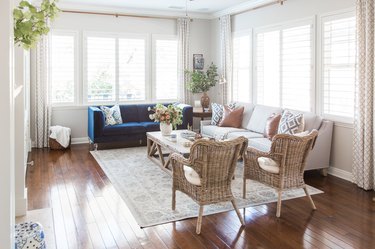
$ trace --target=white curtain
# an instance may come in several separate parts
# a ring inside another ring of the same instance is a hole
[[[190,64],[189,65],[190,59],[190,18],[179,18],[177,21],[178,46],[178,69],[179,91],[179,101],[187,104],[191,104],[191,93],[187,88],[187,84],[188,80],[185,73],[185,70],[189,70]]]
[[[221,50],[221,67],[222,73],[227,83],[221,85],[222,98],[223,104],[226,104],[232,100],[232,42],[231,19],[231,15],[226,15],[221,17],[220,18],[220,40],[221,44],[220,48]]]
[[[367,190],[374,189],[374,151],[375,140],[374,127],[374,82],[375,84],[374,75],[374,50],[375,46],[374,41],[374,0],[357,0],[357,9],[356,13],[357,27],[357,38],[358,72],[356,86],[355,117],[354,123],[353,162],[353,172],[354,182],[360,187]]]
[[[35,70],[35,88],[33,92],[35,96],[33,96],[35,105],[34,108],[34,115],[35,119],[34,130],[34,134],[35,146],[38,148],[48,147],[49,128],[51,123],[51,113],[49,83],[49,69],[50,65],[49,58],[49,36],[47,35],[41,38],[36,47],[35,52],[36,63]]]

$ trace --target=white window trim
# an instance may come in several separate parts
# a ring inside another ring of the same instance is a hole
[[[82,36],[82,89],[83,87],[81,96],[82,100],[81,104],[85,106],[98,105],[104,105],[127,104],[133,104],[150,102],[152,100],[151,95],[150,62],[149,64],[151,52],[150,51],[150,34],[128,33],[99,32],[88,31],[84,31]],[[91,36],[98,37],[102,37],[115,38],[116,54],[115,53],[116,58],[115,93],[115,101],[101,101],[89,102],[87,96],[88,87],[87,72],[87,37]],[[119,49],[118,44],[118,40],[122,38],[133,39],[145,39],[145,100],[135,100],[119,101],[119,62],[118,53]]]
[[[79,70],[79,63],[80,65],[79,54],[79,32],[75,30],[69,30],[53,29],[50,34],[51,36],[55,35],[68,36],[73,36],[74,38],[74,94],[73,98],[74,98],[73,102],[67,102],[53,103],[51,100],[51,106],[54,107],[71,106],[75,106],[79,105],[81,92],[79,86],[80,79],[79,76],[80,75]],[[52,80],[50,72],[48,77],[49,77],[48,81],[52,84]],[[52,58],[52,51],[50,48],[49,53],[49,58]],[[49,87],[49,91],[50,97],[52,93],[51,91],[52,87]],[[49,42],[49,46],[51,49],[51,41],[52,43],[51,38]],[[49,60],[49,68],[51,68],[51,60]]]
[[[316,109],[315,103],[316,97],[316,62],[316,16],[312,16],[306,18],[289,21],[281,23],[274,25],[269,25],[261,27],[255,28],[253,31],[253,49],[252,47],[253,55],[253,87],[252,91],[253,93],[252,100],[253,98],[253,103],[257,103],[257,60],[256,62],[257,54],[257,34],[262,33],[274,31],[291,28],[306,25],[311,25],[311,74],[310,109],[309,111],[315,113]],[[280,73],[280,77],[282,77],[282,73]],[[282,39],[282,34],[279,38]],[[282,65],[280,62],[280,68]],[[280,91],[280,95],[283,93]],[[282,60],[282,57],[279,58]],[[282,49],[282,47],[279,48]]]
[[[151,90],[151,98],[153,101],[162,102],[175,102],[178,100],[176,99],[156,99],[156,40],[172,40],[176,41],[178,39],[177,35],[166,35],[156,34],[152,34],[152,57],[151,61],[152,65],[152,83],[150,88]],[[178,86],[176,91],[180,91],[178,90],[180,86]]]
[[[250,83],[249,92],[250,90],[249,95],[250,102],[254,102],[254,88],[253,90],[254,82],[255,82],[253,76],[253,63],[254,59],[253,54],[254,54],[253,49],[253,29],[248,29],[246,30],[236,31],[232,33],[232,39],[234,39],[236,37],[246,36],[248,35],[250,39],[249,40],[249,48],[250,52],[249,57],[250,58],[249,65],[249,85]],[[232,95],[230,99],[234,100],[233,99],[233,84],[232,86],[232,92],[231,90]],[[232,76],[232,83],[233,81],[233,74]],[[233,64],[232,66],[232,72],[233,70]],[[233,56],[233,52],[232,50],[232,54]]]
[[[324,100],[323,102],[324,94],[324,78],[323,71],[324,73],[323,52],[323,38],[324,22],[332,20],[336,20],[338,19],[351,17],[355,16],[355,8],[350,8],[336,11],[322,14],[318,16],[317,21],[317,51],[319,51],[317,54],[317,59],[319,66],[317,69],[317,79],[319,79],[317,86],[317,97],[316,99],[317,113],[324,118],[332,121],[341,123],[346,124],[352,124],[354,121],[354,117],[352,118],[329,114],[324,114]]]

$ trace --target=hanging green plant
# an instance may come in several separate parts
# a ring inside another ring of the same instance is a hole
[[[14,40],[15,44],[19,45],[26,49],[29,49],[35,46],[35,45],[39,40],[42,35],[46,35],[50,30],[49,25],[49,21],[52,21],[60,11],[56,4],[57,0],[43,0],[39,9],[25,0],[22,0],[19,4],[13,11],[14,23]]]

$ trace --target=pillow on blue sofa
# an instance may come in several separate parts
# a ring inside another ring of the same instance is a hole
[[[100,108],[103,112],[105,117],[105,124],[106,126],[111,125],[121,124],[123,123],[120,110],[119,105],[114,105],[114,106],[110,108],[105,106],[101,106]]]

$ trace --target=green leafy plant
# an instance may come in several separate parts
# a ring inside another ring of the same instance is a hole
[[[14,40],[15,44],[21,45],[24,49],[29,49],[35,46],[35,45],[39,40],[42,35],[46,35],[50,31],[49,24],[50,19],[52,21],[60,11],[56,5],[57,0],[43,0],[39,9],[25,0],[22,0],[19,4],[13,11],[14,25]]]
[[[218,81],[218,79],[217,66],[214,64],[212,62],[206,72],[195,70],[197,71],[185,71],[185,73],[189,76],[190,80],[187,85],[188,90],[192,92],[193,93],[198,93],[207,92],[211,87],[215,86]]]

